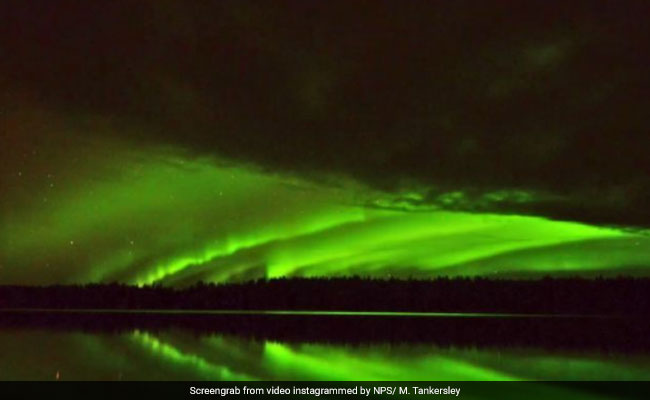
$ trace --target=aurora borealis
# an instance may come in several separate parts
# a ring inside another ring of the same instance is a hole
[[[31,203],[16,205],[1,228],[3,265],[0,275],[3,283],[50,284],[54,283],[123,282],[134,284],[190,284],[200,280],[212,282],[290,276],[315,276],[430,277],[446,275],[550,274],[569,272],[577,274],[608,271],[625,272],[627,268],[648,264],[650,240],[642,233],[533,216],[448,211],[441,206],[409,207],[407,202],[416,194],[390,194],[356,184],[340,185],[319,183],[202,158],[188,158],[169,150],[121,148],[113,146],[109,154],[97,155],[91,162],[101,164],[81,167],[90,177],[71,178],[72,182],[56,181],[56,190],[43,182],[39,188],[28,187],[32,172],[26,169],[15,181],[28,181],[22,189],[44,196]],[[57,177],[61,172],[53,168],[48,173]]]
[[[578,2],[560,11],[553,2],[498,5],[414,3],[405,8],[390,2],[333,2],[325,6],[283,0],[274,6],[257,1],[217,2],[191,5],[172,2],[141,2],[131,7],[99,2],[90,6],[64,1],[55,7],[41,2],[2,5],[0,84],[0,157],[0,284],[41,284],[105,282],[176,285],[299,276],[435,277],[440,276],[647,275],[650,258],[648,199],[650,192],[647,123],[647,36],[634,1],[622,7]]]
[[[102,380],[293,381],[650,381],[650,293],[650,28],[648,0],[605,1],[501,0],[331,0],[324,2],[293,0],[92,0],[0,0],[0,380]],[[648,390],[621,391],[544,382],[527,387],[533,398],[632,398]],[[504,397],[485,388],[476,398]],[[22,397],[32,387],[13,386],[19,392]]]
[[[638,95],[648,87],[647,76],[635,73],[643,61],[609,44],[619,40],[634,49],[641,39],[620,26],[627,14],[613,13],[607,24],[600,19],[605,11],[574,9],[552,27],[542,22],[553,5],[513,10],[523,18],[535,15],[524,27],[514,17],[497,26],[469,19],[455,6],[420,5],[398,10],[388,3],[350,7],[336,35],[329,25],[342,5],[337,4],[315,16],[309,7],[288,2],[274,9],[257,2],[218,3],[210,7],[216,23],[205,25],[199,7],[143,2],[132,15],[152,22],[150,26],[110,23],[125,16],[119,7],[101,5],[85,8],[66,3],[55,10],[48,6],[4,5],[2,11],[14,17],[2,30],[2,44],[10,55],[0,67],[2,98],[0,284],[110,283],[189,285],[200,280],[218,282],[291,276],[427,277],[469,275],[509,276],[645,274],[650,263],[647,210],[642,205],[649,192],[648,165],[638,150],[647,147],[647,125],[638,113],[647,98],[622,106],[621,101],[634,83]],[[612,67],[598,76],[585,74],[585,64],[608,61]],[[539,102],[558,92],[566,99],[552,110]],[[359,39],[366,38],[366,54],[349,53]],[[353,28],[355,15],[367,24],[359,31]],[[313,25],[288,20],[289,15],[302,16]],[[311,42],[295,42],[304,32],[310,32]],[[47,58],[47,68],[34,61],[35,54]],[[461,45],[481,59],[457,53]],[[464,35],[454,30],[455,23],[466,28]],[[416,44],[428,37],[428,50]],[[385,32],[402,32],[390,40]],[[405,77],[419,81],[417,90]],[[94,23],[100,31],[84,31]]]

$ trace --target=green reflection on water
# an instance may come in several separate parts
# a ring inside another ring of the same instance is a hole
[[[184,352],[173,346],[160,340],[152,334],[136,330],[130,337],[137,342],[160,358],[163,362],[173,364],[196,372],[199,379],[220,380],[252,380],[253,378],[242,374],[234,373],[227,366],[215,365],[198,355]]]
[[[201,336],[181,330],[150,332],[137,331],[117,334],[68,332],[24,329],[0,330],[0,380],[50,380],[59,375],[60,379],[90,380],[396,380],[448,381],[453,380],[650,380],[650,358],[644,355],[550,352],[532,349],[510,349],[442,348],[430,345],[399,345],[379,344],[355,346],[322,344],[263,342],[228,336],[214,335]]]
[[[361,349],[316,345],[304,345],[293,347],[278,343],[266,343],[264,362],[280,373],[304,380],[360,380],[364,381],[383,380],[391,381],[396,380],[512,380],[516,377],[486,368],[435,352],[424,357],[416,357],[408,352],[403,356],[383,352],[381,348],[365,348]]]

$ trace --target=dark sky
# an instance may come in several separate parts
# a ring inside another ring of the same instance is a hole
[[[111,136],[180,147],[198,155],[210,154],[315,179],[330,175],[350,178],[382,190],[397,190],[406,183],[424,188],[424,202],[436,202],[440,194],[460,189],[468,200],[449,207],[462,209],[495,208],[487,211],[519,212],[593,223],[645,226],[650,225],[650,161],[646,154],[650,148],[649,5],[644,1],[258,1],[154,1],[13,1],[0,4],[0,84],[4,91],[0,104],[10,114],[18,109],[38,107],[63,116],[90,115],[112,121]],[[494,190],[535,192],[537,202],[508,201],[486,206],[472,200]],[[20,139],[5,132],[4,170],[9,170]],[[50,145],[66,145],[58,137]]]

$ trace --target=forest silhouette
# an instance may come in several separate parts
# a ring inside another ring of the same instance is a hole
[[[184,288],[165,287],[158,285],[139,287],[116,283],[106,284],[35,286],[0,286],[0,309],[52,309],[203,310],[294,310],[351,311],[438,312],[566,314],[577,315],[645,315],[650,313],[650,279],[625,277],[613,278],[547,278],[536,280],[526,280],[471,278],[440,278],[432,280],[369,279],[357,277],[343,278],[288,278],[221,284],[199,282],[193,286]]]

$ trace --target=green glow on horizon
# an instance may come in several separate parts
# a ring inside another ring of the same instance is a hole
[[[415,190],[391,195],[350,183],[335,187],[231,165],[221,165],[211,159],[192,159],[161,150],[138,153],[116,149],[95,165],[89,165],[89,172],[49,194],[47,204],[16,206],[0,228],[0,283],[35,284],[102,282],[118,281],[134,284],[186,285],[201,280],[214,282],[292,276],[316,276],[425,277],[465,275],[585,273],[604,270],[615,271],[650,265],[650,238],[642,233],[528,216],[446,211],[436,207],[468,201],[463,191],[443,193],[437,203],[425,204],[423,194]],[[503,190],[483,194],[474,201],[486,203],[535,201],[535,195],[523,191]]]
[[[273,241],[286,239],[292,237],[289,233],[281,232],[280,227],[276,226],[272,229],[261,229],[256,235],[236,237],[228,237],[224,240],[216,242],[200,251],[185,255],[179,258],[173,258],[168,261],[160,262],[153,271],[147,273],[143,276],[136,277],[134,282],[140,285],[151,284],[194,265],[204,264],[220,257],[229,256],[244,249],[253,248]],[[294,230],[293,234],[298,236],[317,232],[339,224],[358,219],[363,218],[362,210],[341,210],[341,212],[329,220],[317,221],[306,221],[305,225]]]
[[[274,250],[270,256],[269,273],[271,277],[291,276],[297,271],[304,276],[318,276],[350,271],[361,265],[371,272],[389,265],[415,266],[422,270],[429,270],[435,277],[435,270],[521,249],[526,249],[597,238],[612,238],[622,236],[619,231],[529,217],[458,213],[438,211],[429,213],[398,213],[394,215],[381,217],[367,223],[353,225],[298,239]],[[478,271],[478,273],[489,273],[494,271]],[[526,268],[536,268],[532,265]]]
[[[587,318],[614,318],[617,316],[599,315],[565,314],[533,314],[499,313],[482,312],[478,313],[468,312],[405,312],[383,311],[332,311],[310,310],[248,310],[198,309],[86,309],[82,308],[76,309],[13,308],[1,310],[5,313],[15,313],[19,314],[30,313],[73,314],[79,313],[108,314],[149,314],[172,315],[280,315],[313,316],[386,317],[410,317],[433,318],[555,318]]]

